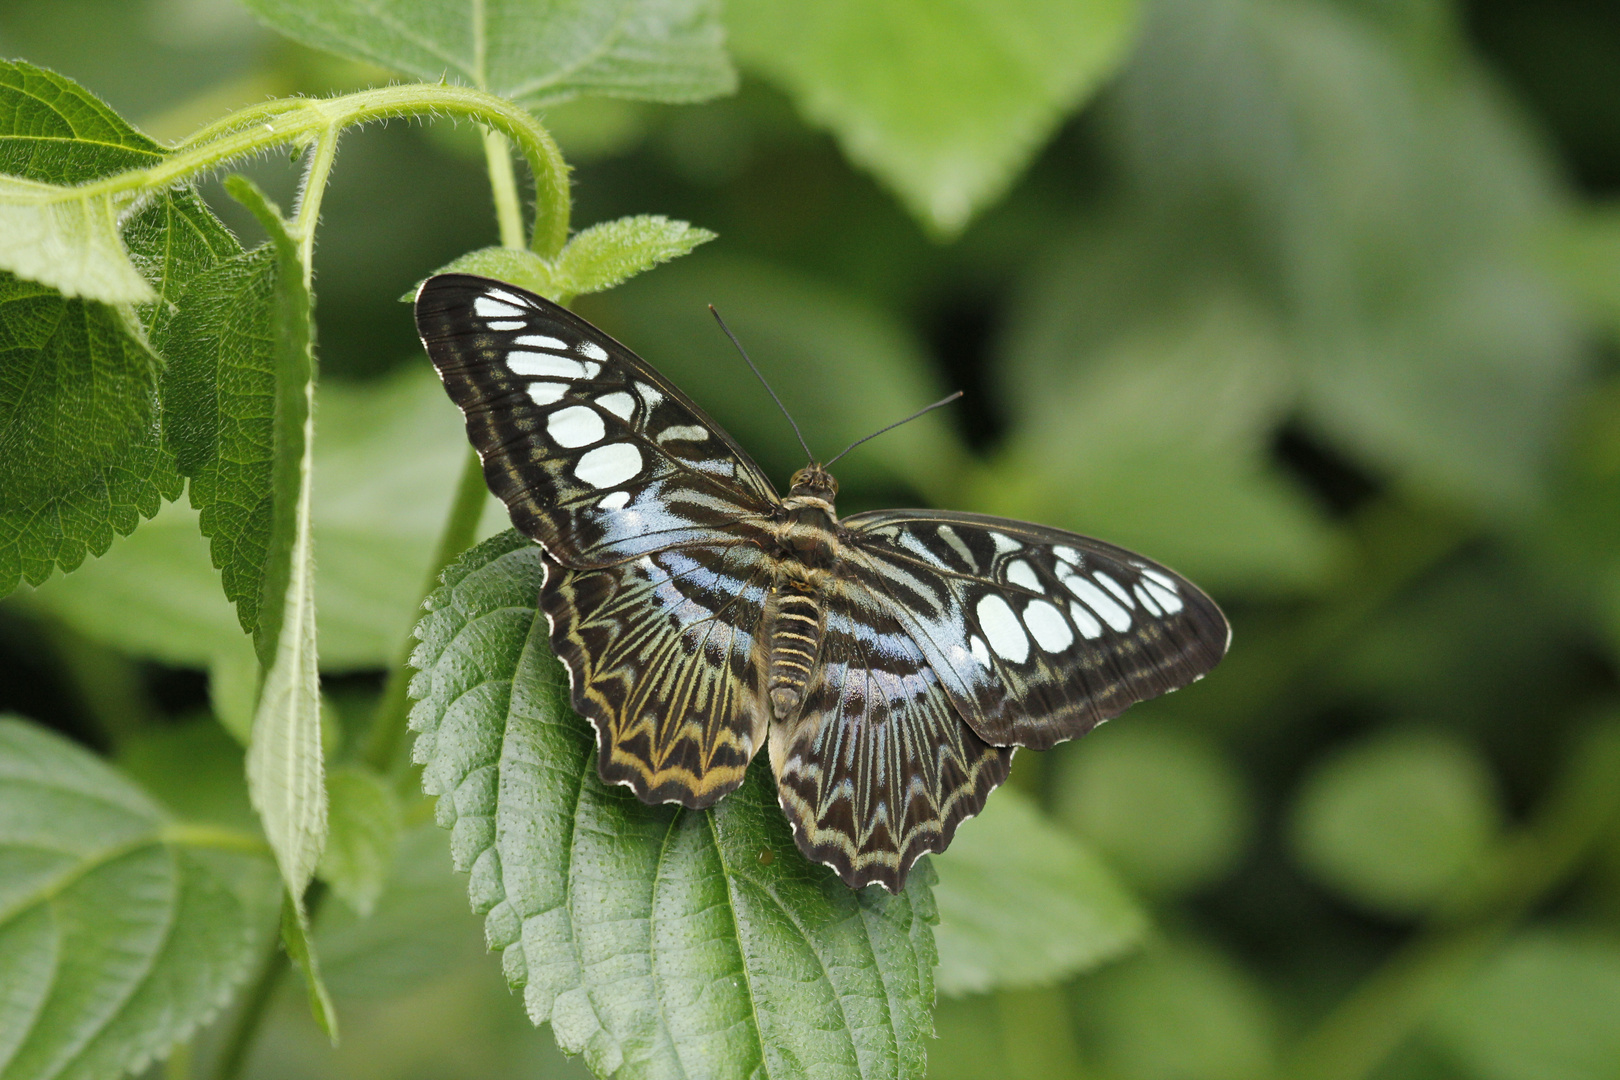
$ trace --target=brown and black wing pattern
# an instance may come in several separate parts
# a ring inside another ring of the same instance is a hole
[[[758,521],[778,503],[770,482],[744,452],[688,398],[625,347],[565,309],[512,285],[472,275],[446,274],[429,278],[417,292],[416,319],[422,340],[450,396],[464,413],[469,439],[481,457],[490,489],[508,505],[514,525],[568,567],[602,566],[660,548],[725,541],[731,528]]]
[[[550,623],[552,647],[571,673],[573,705],[598,729],[599,773],[606,782],[627,784],[644,802],[674,801],[693,808],[709,806],[741,784],[750,760],[763,741],[769,716],[763,673],[761,621],[772,570],[757,546],[740,544],[669,549],[609,567],[572,571],[548,557],[540,604]]]
[[[849,556],[864,567],[906,630],[914,637],[965,720],[989,743],[1042,749],[1085,733],[1138,701],[1168,693],[1201,678],[1226,654],[1231,629],[1216,604],[1186,579],[1129,551],[1072,533],[995,517],[928,511],[882,511],[845,518]]]
[[[781,804],[793,827],[797,844],[809,859],[830,865],[851,888],[878,882],[893,892],[902,888],[910,867],[923,853],[944,851],[961,822],[979,812],[990,792],[1006,778],[1013,750],[987,744],[963,721],[924,654],[868,584],[854,579],[832,582],[823,596],[825,624],[818,667],[797,718],[772,727],[770,750]]]

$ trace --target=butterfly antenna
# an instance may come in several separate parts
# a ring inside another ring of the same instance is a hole
[[[806,455],[808,461],[814,463],[814,457],[802,435],[798,426],[774,390],[748,355],[739,340],[726,324],[712,303],[708,308],[722,330],[734,345],[750,368],[765,388],[791,425]]]
[[[950,403],[963,396],[963,391],[959,390],[941,399],[920,409],[903,419],[890,424],[868,435],[858,439],[822,466],[825,469],[830,469],[833,464],[861,444],[920,417],[933,410]]]

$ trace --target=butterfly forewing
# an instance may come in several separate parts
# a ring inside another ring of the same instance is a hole
[[[770,748],[781,803],[793,826],[798,844],[810,858],[828,864],[852,887],[878,881],[892,891],[901,888],[910,866],[923,854],[945,850],[961,821],[979,812],[990,792],[1006,778],[1013,749],[989,745],[964,723],[921,649],[858,573],[832,583],[824,596],[824,633],[817,673],[797,720],[774,727]]]
[[[1123,549],[1071,533],[993,517],[925,511],[885,511],[845,518],[852,550],[925,654],[966,721],[989,743],[1043,749],[1086,732],[1136,702],[1182,687],[1206,674],[1224,655],[1231,631],[1215,603],[1178,574]]]
[[[469,439],[482,458],[490,489],[507,504],[515,526],[569,566],[606,565],[650,550],[733,538],[722,531],[767,513],[778,502],[770,484],[753,462],[700,409],[624,346],[559,306],[514,287],[479,277],[451,274],[429,278],[417,293],[416,314],[421,336],[449,394],[465,415]]]

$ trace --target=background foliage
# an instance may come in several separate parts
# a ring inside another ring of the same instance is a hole
[[[418,661],[446,678],[480,672],[497,697],[446,721],[423,685],[430,802],[371,767],[366,725],[402,652],[465,452],[459,421],[427,370],[399,297],[429,271],[499,238],[476,127],[394,123],[345,136],[314,256],[319,369],[311,492],[328,828],[311,939],[344,1033],[336,1049],[313,1023],[301,982],[272,964],[277,881],[242,779],[257,676],[282,622],[262,553],[296,541],[270,507],[239,498],[270,483],[275,375],[304,354],[273,314],[301,285],[248,188],[215,180],[143,204],[122,235],[139,277],[57,277],[23,260],[34,218],[0,217],[0,417],[0,585],[0,672],[0,734],[0,1076],[112,1076],[127,1068],[210,1075],[243,1003],[270,1002],[245,1070],[256,1078],[662,1074],[663,1038],[749,1018],[737,1000],[699,1001],[702,980],[803,970],[759,1059],[773,1076],[805,1063],[872,1074],[950,1078],[1598,1080],[1620,1060],[1620,136],[1620,17],[1599,0],[1117,0],[862,4],[676,0],[556,5],[567,25],[535,23],[537,5],[189,0],[13,0],[0,10],[0,53],[57,70],[108,102],[82,104],[73,145],[0,138],[0,174],[67,184],[160,159],[166,144],[266,95],[327,94],[445,73],[535,108],[574,167],[575,227],[656,213],[719,234],[689,255],[576,305],[691,391],[779,480],[800,463],[792,435],[707,321],[715,302],[824,453],[959,385],[968,397],[840,463],[844,509],[929,503],[1027,517],[1137,547],[1207,585],[1234,618],[1235,651],[1211,679],[1047,754],[1019,754],[1011,784],[902,900],[881,912],[762,857],[784,848],[770,799],[747,787],[713,829],[578,790],[567,806],[505,807],[520,822],[600,813],[604,835],[676,836],[738,896],[781,873],[801,933],[772,913],[680,940],[719,943],[671,969],[693,985],[580,1010],[617,972],[559,952],[509,886],[556,870],[513,837],[475,759],[451,759],[556,690],[525,623],[485,619],[533,574],[499,538],[468,556],[433,603]],[[702,242],[671,223],[640,219],[532,270],[563,292],[590,292]],[[620,876],[568,884],[569,904],[608,904],[622,881],[660,875],[627,847],[602,854]],[[242,167],[274,203],[291,208],[300,169],[276,153]],[[811,963],[863,918],[880,936],[847,972]],[[209,423],[171,431],[154,426],[157,390],[170,402],[213,402]],[[62,228],[117,249],[107,207],[86,202]],[[74,92],[17,68],[0,84],[59,104]],[[813,994],[847,1006],[837,1025],[793,1024]],[[901,1013],[937,986],[934,1041]],[[146,287],[210,297],[212,308],[151,304]],[[447,644],[464,621],[489,635],[463,657]],[[421,33],[380,34],[366,16],[380,7]],[[709,910],[714,876],[692,882],[683,911]],[[851,1022],[849,1002],[892,1006],[883,1023]],[[648,1027],[647,1014],[677,998],[692,1011]],[[119,456],[100,455],[86,433],[119,432]],[[476,7],[493,48],[461,35]],[[581,65],[558,42],[595,44]]]

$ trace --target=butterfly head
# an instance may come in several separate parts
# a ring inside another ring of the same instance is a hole
[[[837,480],[819,464],[812,464],[799,470],[792,476],[789,499],[812,499],[827,503],[829,510],[836,497],[838,489]]]

